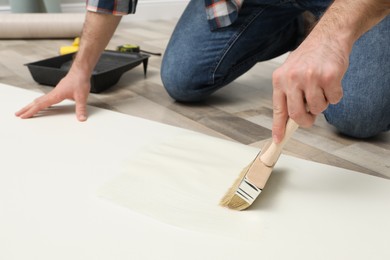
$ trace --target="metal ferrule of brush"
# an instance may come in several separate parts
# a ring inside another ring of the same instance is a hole
[[[249,181],[249,179],[245,177],[241,182],[237,190],[236,191],[236,195],[243,199],[245,201],[250,204],[254,203],[253,202],[258,196],[261,192],[263,190],[259,188]]]

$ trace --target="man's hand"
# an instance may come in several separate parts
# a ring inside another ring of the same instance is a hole
[[[341,80],[348,67],[348,62],[349,52],[345,48],[334,43],[328,44],[314,35],[302,42],[301,46],[290,54],[284,64],[273,73],[273,110],[274,114],[273,131],[273,135],[274,141],[278,143],[283,137],[288,116],[303,127],[310,127],[314,123],[316,116],[325,110],[329,104],[335,104],[339,102],[342,97],[342,91]]]
[[[317,115],[324,111],[329,105],[338,103],[342,97],[342,90],[341,81],[348,67],[350,52],[355,41],[368,30],[379,22],[390,13],[390,0],[335,0],[309,35],[296,50],[291,53],[284,64],[273,73],[273,85],[274,89],[273,98],[274,120],[272,129],[274,142],[279,143],[283,138],[288,117],[290,117],[302,127],[311,127]]]
[[[87,118],[87,112],[86,107],[87,99],[90,89],[90,79],[84,75],[78,75],[75,73],[71,72],[65,77],[64,77],[54,89],[48,93],[36,99],[31,103],[14,114],[23,119],[30,118],[32,117],[41,111],[53,105],[61,102],[66,99],[74,100],[76,104],[76,116],[79,121],[85,121]]]
[[[91,12],[87,12],[86,19],[83,29],[79,50],[69,72],[51,92],[38,98],[15,114],[21,118],[31,118],[39,112],[66,99],[70,99],[76,101],[76,114],[79,121],[85,121],[87,118],[86,104],[90,89],[90,79],[92,72],[98,61],[101,54],[111,38],[121,19],[121,16],[116,16],[108,14],[102,14]]]

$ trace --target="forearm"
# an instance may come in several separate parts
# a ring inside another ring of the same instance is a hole
[[[336,0],[325,13],[313,30],[311,34],[312,37],[320,38],[320,41],[329,43],[334,42],[346,51],[350,52],[355,41],[367,31],[379,22],[390,13],[390,0]]]
[[[79,50],[76,56],[75,60],[71,69],[71,72],[76,72],[80,73],[89,77],[91,74],[102,52],[103,52],[111,38],[121,19],[121,16],[116,16],[108,14],[103,14],[91,12],[87,12],[85,23],[83,28]]]

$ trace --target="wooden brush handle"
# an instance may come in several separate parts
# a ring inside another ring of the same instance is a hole
[[[260,160],[266,165],[272,168],[277,161],[285,144],[291,137],[295,131],[299,126],[295,121],[289,118],[286,125],[285,135],[280,143],[276,144],[273,142],[268,146],[270,147],[265,147],[266,150],[260,156]]]

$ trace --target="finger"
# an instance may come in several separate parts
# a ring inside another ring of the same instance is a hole
[[[320,114],[321,113],[328,107],[329,103],[323,92],[322,88],[311,88],[310,91],[306,92],[305,94],[305,98],[307,107],[306,110],[310,111],[311,114],[316,115]]]
[[[309,110],[311,114],[315,115],[319,114],[326,109],[329,103],[324,94],[324,89],[319,86],[318,79],[318,72],[311,69],[307,70],[304,78],[304,82],[301,82],[302,86],[304,86],[303,90],[304,96],[303,95],[304,101],[304,109],[307,113]]]
[[[275,90],[273,94],[273,122],[272,131],[273,141],[276,143],[280,143],[284,136],[286,123],[288,118],[286,99],[286,98],[285,94],[281,91],[279,91]]]
[[[324,88],[324,94],[327,100],[330,104],[336,104],[340,101],[343,96],[343,93],[341,84],[337,84],[330,87]]]
[[[33,103],[27,107],[20,113],[19,117],[23,119],[31,118],[32,117],[42,110],[43,110],[47,107],[42,106],[42,104],[39,104]]]
[[[315,117],[314,115],[309,112],[308,111],[303,92],[296,89],[287,95],[287,102],[288,116],[293,119],[296,123],[303,127],[309,127],[313,124]]]
[[[31,103],[19,111],[17,113],[18,116],[23,119],[30,118],[32,117],[40,111],[46,108],[44,103],[42,101],[43,97],[35,99],[32,103]]]
[[[29,107],[31,108],[25,110],[24,112],[19,115],[20,118],[25,119],[33,117],[36,113],[35,111],[34,113],[33,107]]]
[[[14,114],[19,117],[20,116],[30,109],[32,107],[33,103],[31,103],[21,109]]]
[[[80,97],[75,99],[76,103],[76,115],[78,120],[81,121],[86,121],[87,119],[87,111],[86,106],[87,98],[85,97]]]
[[[55,91],[52,91],[47,94],[36,99],[31,103],[16,113],[19,117],[23,119],[30,118],[37,114],[39,112],[51,106],[60,102],[64,99],[56,94]]]

